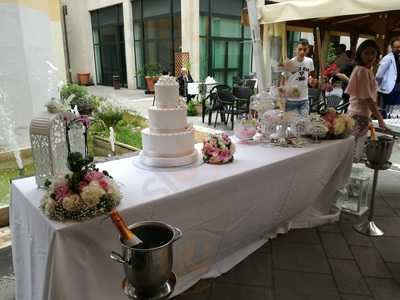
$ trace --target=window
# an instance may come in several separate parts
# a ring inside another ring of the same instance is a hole
[[[218,1],[204,0],[200,0],[200,78],[204,79],[209,75],[213,76],[218,82],[232,85],[233,77],[236,76],[242,77],[251,73],[252,55],[252,45],[251,41],[250,28],[241,26],[240,20],[241,10],[245,2],[242,0],[224,0]]]
[[[145,64],[160,64],[162,69],[173,73],[175,61],[175,53],[180,50],[181,44],[181,33],[180,0],[137,0],[133,2],[134,35],[135,47],[136,68],[137,72],[144,69]],[[143,76],[137,76],[137,86],[140,88],[145,88],[145,84]]]
[[[112,80],[114,75],[120,76],[121,84],[125,86],[127,82],[125,50],[124,33],[122,4],[92,11],[91,15],[93,38],[95,61],[97,84],[106,85],[112,85]]]

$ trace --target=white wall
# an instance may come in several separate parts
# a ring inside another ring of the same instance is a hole
[[[124,26],[124,32],[127,76],[128,88],[136,88],[135,71],[134,49],[133,38],[132,5],[130,0],[88,0],[84,1],[78,0],[61,0],[62,4],[67,5],[68,14],[66,18],[67,31],[71,66],[71,72],[73,81],[77,81],[77,73],[82,72],[90,72],[93,82],[96,83],[96,73],[94,56],[92,30],[90,15],[90,11],[118,4],[123,4]]]
[[[63,46],[61,37],[58,33],[61,31],[60,22],[50,20],[49,15],[47,11],[38,9],[23,5],[19,5],[18,2],[6,3],[2,2],[0,6],[0,87],[5,91],[8,96],[7,105],[14,113],[14,117],[17,128],[27,128],[33,116],[39,112],[45,110],[44,105],[48,100],[48,73],[49,68],[45,61],[49,61],[56,65],[59,65],[59,60],[63,60]],[[62,62],[54,83],[55,88],[59,80],[65,80],[65,73],[64,62]],[[54,95],[58,92],[54,90]]]
[[[77,73],[84,73],[89,72],[94,82],[96,82],[94,57],[93,48],[90,14],[87,8],[87,1],[67,0],[61,0],[62,5],[67,5],[67,14],[65,18],[66,26],[66,30],[68,41],[68,46],[70,61],[70,70],[73,83],[74,82],[78,82]]]

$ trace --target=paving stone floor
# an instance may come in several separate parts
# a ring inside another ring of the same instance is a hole
[[[227,273],[215,279],[203,280],[183,294],[174,299],[179,300],[344,300],[400,300],[400,171],[390,170],[380,172],[376,202],[376,223],[385,233],[385,237],[371,238],[359,234],[353,230],[352,224],[361,220],[351,215],[342,214],[339,222],[318,227],[319,228],[293,230],[270,241]],[[14,300],[14,279],[10,247],[0,248],[0,300]],[[400,163],[400,152],[397,148],[392,160]]]
[[[385,231],[385,237],[371,238],[356,233],[352,227],[353,223],[360,221],[357,217],[343,213],[339,222],[318,227],[319,228],[293,230],[270,241],[230,271],[217,279],[203,280],[183,294],[174,299],[179,300],[313,300],[393,300],[400,299],[400,172],[392,171],[381,172],[377,190],[376,223]]]

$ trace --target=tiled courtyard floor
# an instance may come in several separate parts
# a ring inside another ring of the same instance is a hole
[[[216,279],[202,281],[185,293],[174,299],[182,300],[286,300],[393,300],[400,299],[400,173],[393,171],[381,172],[379,182],[376,207],[376,223],[385,231],[385,237],[371,238],[356,233],[351,226],[360,219],[350,215],[342,214],[340,222],[326,225],[317,228],[293,230],[288,233],[270,241],[229,272]]]

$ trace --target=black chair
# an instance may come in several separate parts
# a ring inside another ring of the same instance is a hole
[[[326,96],[324,94],[324,99],[323,104],[320,109],[320,111],[325,111],[329,108],[333,108],[339,113],[345,113],[347,110],[350,103],[345,101],[344,101],[342,97],[336,95],[332,95]]]
[[[213,87],[210,91],[207,97],[203,98],[202,101],[202,121],[204,124],[205,117],[208,113],[208,125],[211,125],[212,117],[212,113],[217,110],[216,104],[217,105],[216,99],[218,98],[217,91],[219,89],[230,88],[229,86],[222,84]]]
[[[319,89],[313,88],[309,88],[308,91],[308,93],[310,113],[316,113],[320,112],[322,104],[323,104],[321,96],[321,90]]]
[[[236,98],[247,99],[250,101],[250,98],[254,93],[252,89],[253,88],[238,86],[236,86],[232,88],[232,92],[233,94]]]
[[[230,117],[232,131],[234,127],[234,117],[243,114],[249,114],[249,106],[250,102],[249,99],[235,97],[233,93],[231,88],[227,86],[224,88],[220,87],[219,89],[216,89],[217,98],[216,99],[216,106],[215,106],[217,110],[214,125],[215,128],[220,114],[221,118],[221,121],[227,124]]]
[[[244,81],[242,79],[241,80],[239,76],[233,76],[232,78],[233,86],[243,86]]]
[[[250,88],[250,89],[254,90],[256,82],[256,79],[245,79],[244,83],[244,87]]]

